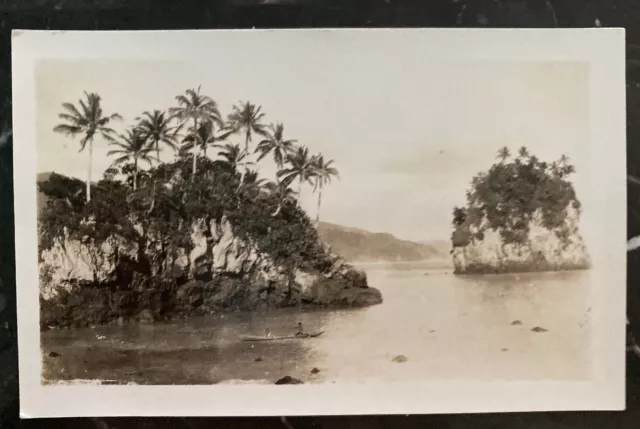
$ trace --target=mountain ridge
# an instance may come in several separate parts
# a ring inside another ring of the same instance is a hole
[[[349,262],[389,262],[416,261],[449,258],[449,251],[447,242],[433,241],[423,241],[419,242],[401,239],[387,232],[373,232],[360,228],[325,222],[319,222],[317,230],[321,240]]]

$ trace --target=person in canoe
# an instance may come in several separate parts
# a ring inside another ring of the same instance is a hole
[[[304,333],[303,327],[301,322],[298,322],[296,325],[296,331],[295,336],[298,337],[305,336],[308,335]]]
[[[273,336],[270,331],[269,328],[266,328],[265,331],[265,338],[272,338]]]

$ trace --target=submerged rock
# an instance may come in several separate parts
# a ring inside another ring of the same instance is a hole
[[[407,361],[409,359],[404,355],[401,354],[396,356],[391,360],[394,362],[399,363],[403,363]]]
[[[537,326],[531,329],[532,332],[540,333],[544,332],[548,332],[548,330]]]
[[[316,367],[315,367],[310,371],[312,374],[316,374],[320,372],[320,370]]]
[[[276,381],[275,384],[277,385],[298,384],[304,384],[304,382],[296,378],[289,376],[284,376]]]
[[[513,320],[515,321],[511,322],[511,325],[516,326],[522,325],[522,322],[519,320]]]

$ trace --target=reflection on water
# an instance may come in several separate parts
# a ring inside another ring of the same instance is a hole
[[[356,310],[322,310],[300,313],[292,309],[251,313],[235,313],[156,325],[101,326],[91,329],[43,332],[42,336],[44,359],[43,377],[48,380],[95,379],[158,384],[204,384],[233,379],[274,381],[288,375],[310,382],[406,381],[424,379],[508,379],[512,380],[567,379],[585,379],[589,377],[589,271],[575,272],[476,276],[453,276],[441,267],[400,264],[365,265],[370,285],[381,289],[385,301],[382,305]],[[322,336],[314,339],[267,342],[241,342],[241,335],[262,335],[267,327],[274,336],[291,334],[299,320],[307,332],[325,330]],[[407,357],[406,362],[396,363],[391,359],[399,353]],[[533,327],[543,328],[547,332],[532,332]],[[58,353],[59,357],[48,357],[50,351]],[[311,374],[313,367],[320,372]]]

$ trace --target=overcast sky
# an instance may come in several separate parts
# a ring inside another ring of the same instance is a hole
[[[79,142],[52,132],[62,102],[76,102],[85,90],[101,94],[105,113],[119,112],[125,121],[114,126],[121,132],[144,110],[165,109],[174,105],[174,97],[188,88],[202,86],[202,92],[216,100],[225,116],[236,102],[244,99],[263,106],[267,122],[283,121],[286,136],[335,161],[341,176],[323,194],[321,220],[392,234],[410,240],[450,239],[452,206],[462,203],[472,175],[491,166],[499,147],[508,146],[515,152],[523,144],[542,159],[552,161],[567,153],[577,168],[576,189],[588,212],[588,166],[589,160],[588,67],[578,63],[431,62],[410,53],[401,59],[389,60],[374,50],[357,52],[319,47],[317,53],[303,57],[278,57],[260,50],[247,55],[218,52],[217,58],[225,58],[215,66],[181,62],[81,61],[46,60],[37,65],[37,139],[39,172],[50,171],[87,179],[87,153],[78,153]],[[95,141],[93,180],[98,180],[111,162],[105,141]],[[308,187],[303,194],[303,206],[315,217],[315,198]]]

